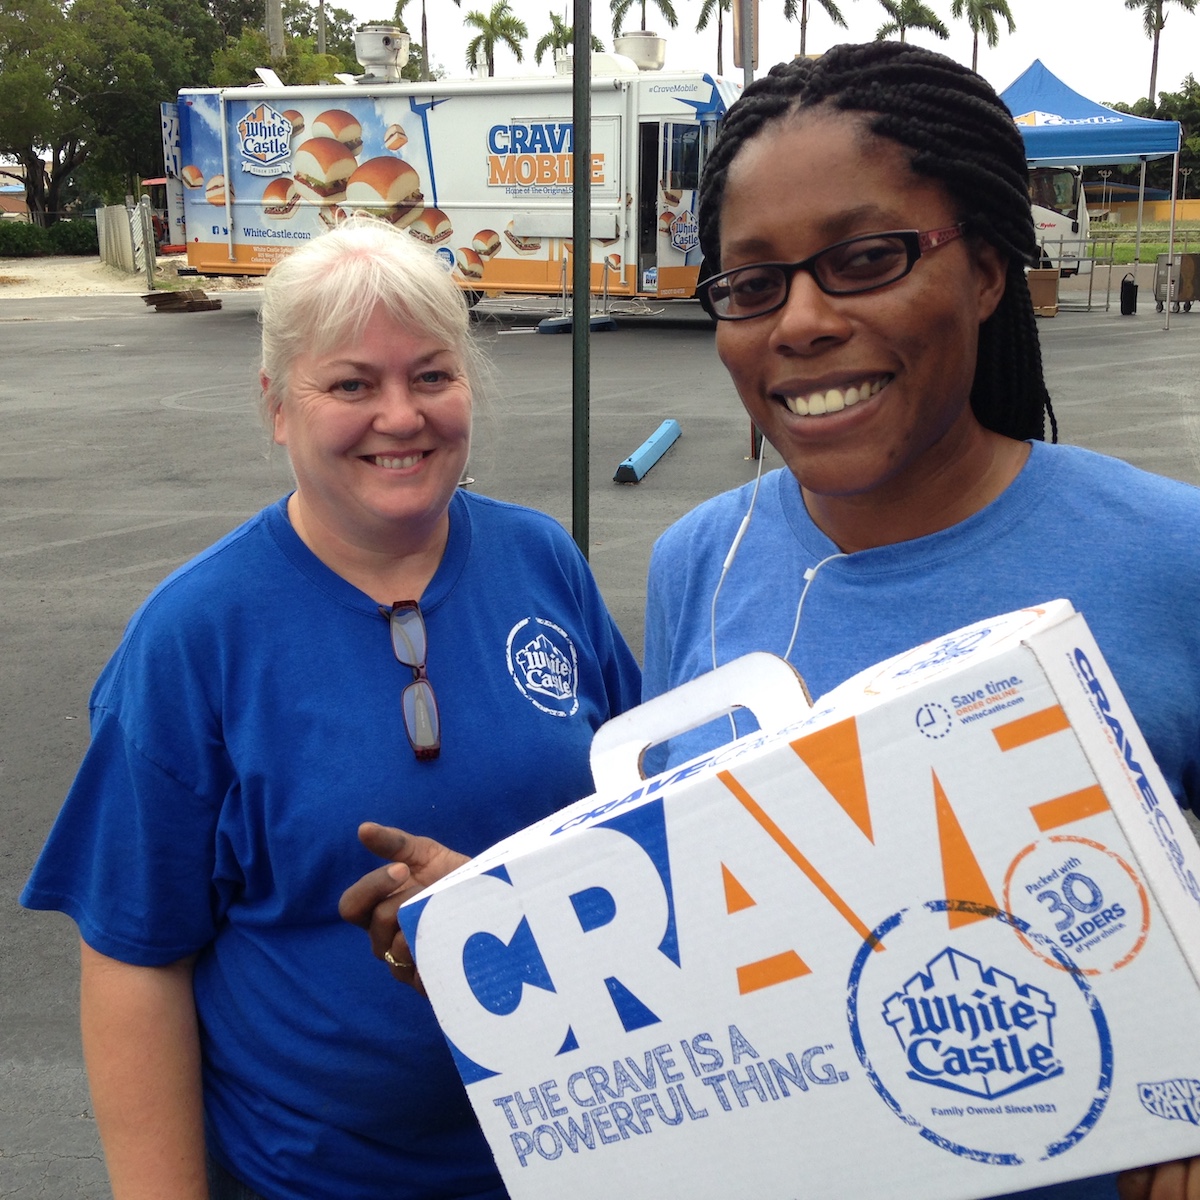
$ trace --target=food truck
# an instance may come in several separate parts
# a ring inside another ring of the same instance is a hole
[[[401,83],[394,59],[384,74],[374,73],[370,46],[408,40],[395,28],[372,26],[356,37],[367,74],[334,86],[261,85],[183,90],[162,115],[167,176],[178,181],[189,268],[198,275],[261,275],[290,250],[352,213],[364,212],[388,221],[433,247],[471,298],[503,292],[555,295],[570,277],[574,160],[570,58],[554,76]],[[690,297],[701,273],[695,204],[700,173],[719,121],[741,87],[699,71],[668,74],[616,53],[592,56],[590,182],[591,186],[591,290],[626,297]]]
[[[1038,244],[1045,264],[1059,269],[1064,276],[1078,272],[1080,261],[1090,258],[1090,217],[1081,181],[1082,169],[1078,165],[1038,166],[1029,165],[1029,191]]]

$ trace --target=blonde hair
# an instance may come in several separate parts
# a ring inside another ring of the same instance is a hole
[[[322,356],[358,341],[374,313],[381,307],[399,324],[443,343],[459,355],[474,394],[485,371],[485,359],[472,334],[466,300],[440,258],[430,249],[388,223],[366,216],[353,216],[277,263],[267,275],[260,312],[264,416],[269,418],[283,398],[295,360],[302,355]]]

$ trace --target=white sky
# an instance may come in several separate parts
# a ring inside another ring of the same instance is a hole
[[[1003,31],[995,50],[980,41],[979,70],[1000,92],[1038,58],[1072,88],[1099,102],[1133,102],[1147,93],[1152,45],[1142,29],[1140,13],[1125,9],[1123,0],[1008,0],[1017,30],[1012,36]],[[669,31],[651,2],[647,7],[647,26],[668,38],[665,69],[716,69],[715,26],[698,35],[694,30],[701,0],[673,0],[681,24]],[[466,77],[465,48],[471,34],[461,23],[467,11],[489,11],[494,0],[463,0],[461,9],[450,0],[426,0],[431,58],[453,78]],[[1178,90],[1187,72],[1200,76],[1200,8],[1193,15],[1170,3],[1162,39],[1156,91]],[[836,28],[815,1],[811,0],[806,49],[815,53],[841,41],[871,41],[886,15],[877,0],[837,0],[850,28]],[[530,28],[523,66],[505,49],[497,50],[496,75],[530,74],[539,71],[533,62],[533,47],[550,26],[548,13],[552,10],[570,18],[562,0],[509,0],[514,11]],[[799,25],[783,21],[783,0],[760,0],[760,68],[799,51]],[[952,31],[946,43],[922,31],[908,39],[970,64],[972,41],[966,22],[949,19],[950,0],[926,0]],[[348,8],[360,20],[373,19],[392,8],[388,0],[349,0]],[[611,48],[611,18],[606,0],[593,5],[593,31]],[[740,79],[742,73],[732,65],[732,30],[726,21],[724,75]],[[416,37],[420,27],[420,0],[408,0],[405,19]],[[635,4],[626,27],[640,28],[640,7]],[[553,68],[546,55],[540,73],[550,74]]]

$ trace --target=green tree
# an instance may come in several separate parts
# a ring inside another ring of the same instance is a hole
[[[1167,16],[1164,7],[1167,3],[1175,3],[1186,12],[1194,14],[1198,0],[1125,0],[1126,9],[1139,10],[1143,13],[1143,25],[1147,35],[1152,41],[1152,55],[1149,88],[1147,96],[1153,106],[1156,101],[1155,91],[1156,87],[1160,38]]]
[[[1179,121],[1182,127],[1183,137],[1180,150],[1179,165],[1181,170],[1185,168],[1194,173],[1189,179],[1188,193],[1191,198],[1200,197],[1200,83],[1193,74],[1187,74],[1178,92],[1161,92],[1157,104],[1152,105],[1148,99],[1142,97],[1132,104],[1104,101],[1107,106],[1115,110],[1146,118]],[[1172,157],[1150,160],[1147,165],[1147,185],[1170,191],[1171,185]],[[1085,178],[1094,182],[1099,179],[1098,168],[1085,168]],[[1126,175],[1140,170],[1138,164],[1118,168]]]
[[[518,62],[523,61],[522,41],[528,37],[528,29],[525,23],[513,13],[508,0],[497,0],[488,13],[473,11],[468,13],[464,21],[465,26],[479,31],[468,44],[466,52],[466,64],[469,69],[476,71],[486,63],[488,77],[494,76],[494,65],[495,49],[498,44],[506,46],[513,52]]]
[[[337,58],[342,63],[340,70],[352,73],[360,73],[361,67],[357,60],[354,42],[354,34],[358,26],[352,13],[345,9],[325,5],[325,52]],[[306,39],[316,45],[318,40],[319,13],[317,7],[306,0],[283,0],[283,13],[285,36]]]
[[[553,12],[549,12],[551,28],[538,42],[534,52],[535,62],[540,65],[545,54],[550,51],[570,50],[574,42],[574,27],[566,25],[563,19]],[[593,33],[590,38],[592,51],[599,53],[604,51],[604,43]]]
[[[785,18],[789,21],[795,20],[799,13],[800,31],[800,53],[803,57],[806,53],[806,36],[809,0],[785,0],[784,11]],[[835,25],[842,28],[847,28],[847,22],[834,0],[816,0]]]
[[[949,39],[949,31],[937,15],[921,0],[879,0],[890,19],[876,31],[876,40],[884,40],[898,33],[900,42],[905,42],[907,31],[911,29],[930,31],[941,40]]]
[[[982,31],[989,48],[996,48],[1000,36],[997,17],[1005,21],[1010,35],[1016,28],[1007,0],[952,0],[951,17],[956,20],[965,17],[973,34],[972,70],[977,72],[979,36]]]
[[[260,82],[254,69],[267,65],[287,85],[311,85],[336,82],[336,74],[347,69],[339,57],[328,53],[321,55],[317,53],[313,39],[285,35],[283,58],[271,58],[267,35],[262,30],[244,29],[240,37],[213,56],[212,83],[216,86],[244,86]]]
[[[0,0],[0,153],[16,158],[24,168],[26,200],[34,222],[51,226],[67,204],[76,172],[87,178],[91,192],[113,199],[133,190],[133,176],[162,172],[159,102],[173,99],[181,85],[204,80],[187,29],[214,36],[207,12],[180,0],[168,15],[130,0],[73,0],[69,5],[53,0]]]
[[[724,14],[731,11],[731,0],[703,0],[702,6],[696,27],[697,33],[706,29],[713,15],[716,15],[717,50],[716,63],[717,75],[723,74],[723,20]]]
[[[244,28],[262,28],[264,17],[263,0],[208,0],[208,10],[222,31],[223,41],[239,39]]]
[[[216,42],[216,25],[199,4],[174,3],[169,11],[130,0],[72,0],[66,16],[78,32],[79,56],[68,72],[68,84],[74,88],[87,114],[86,159],[78,175],[95,191],[115,200],[135,191],[134,180],[163,173],[160,103],[174,101],[181,87],[205,82],[208,64],[196,56],[194,39],[186,35],[189,28],[205,34],[205,50]]]
[[[626,17],[633,5],[634,0],[610,0],[612,15],[612,26],[614,38],[619,36]],[[655,6],[666,22],[669,28],[677,28],[678,19],[671,0],[652,0]],[[646,12],[647,0],[637,0],[640,4],[641,23],[640,27],[641,31],[646,31]]]
[[[26,201],[33,222],[40,225],[53,223],[62,184],[84,159],[73,112],[63,104],[60,91],[64,81],[65,61],[73,39],[60,6],[47,0],[0,0],[0,153],[15,159],[24,170],[12,176],[24,181]]]
[[[431,64],[428,52],[428,38],[426,4],[426,0],[421,0],[420,71],[419,79],[426,80],[436,77],[431,68]],[[403,2],[397,4],[397,16],[403,6]],[[461,8],[461,0],[454,0],[455,4]],[[436,73],[440,77],[440,72]]]

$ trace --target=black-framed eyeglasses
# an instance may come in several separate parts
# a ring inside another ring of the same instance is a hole
[[[381,606],[380,611],[389,621],[392,646],[397,661],[413,670],[413,680],[402,691],[402,710],[406,732],[414,753],[419,760],[435,760],[440,752],[440,718],[436,697],[426,671],[427,639],[426,627],[418,602],[414,600],[401,600],[393,603],[390,609]]]
[[[701,281],[697,288],[703,306],[715,319],[728,321],[745,320],[775,312],[786,304],[794,275],[801,270],[810,274],[821,291],[832,296],[854,295],[879,289],[906,277],[922,254],[962,237],[965,227],[961,224],[924,232],[914,230],[888,231],[849,239],[824,248],[807,259],[793,263],[762,263],[736,268]]]

